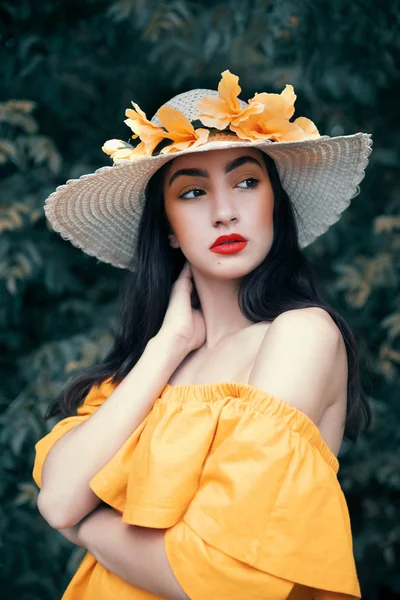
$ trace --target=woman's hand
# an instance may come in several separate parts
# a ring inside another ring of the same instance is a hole
[[[204,319],[201,310],[192,308],[191,303],[191,294],[193,289],[192,274],[190,264],[187,260],[182,270],[172,287],[169,304],[164,319],[162,326],[158,334],[162,336],[165,334],[175,340],[180,344],[183,342],[188,353],[198,348],[204,344],[206,337],[206,331]]]

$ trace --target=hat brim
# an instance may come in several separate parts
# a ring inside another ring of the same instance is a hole
[[[134,269],[132,258],[135,254],[138,227],[145,199],[145,188],[150,178],[162,165],[184,154],[237,147],[254,147],[271,156],[276,164],[282,185],[294,206],[299,235],[300,248],[306,247],[338,220],[351,201],[359,192],[359,184],[364,177],[372,145],[371,134],[357,133],[353,135],[333,137],[324,136],[314,139],[295,142],[272,142],[265,140],[253,142],[242,140],[211,141],[201,146],[170,154],[140,157],[133,161],[122,161],[115,165],[102,167],[93,173],[87,174],[58,187],[45,201],[44,211],[54,230],[84,252],[116,267]]]

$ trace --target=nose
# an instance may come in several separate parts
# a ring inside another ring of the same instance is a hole
[[[233,199],[227,190],[221,187],[219,190],[214,191],[212,202],[210,202],[213,227],[220,224],[227,225],[232,222],[238,222],[239,217],[236,205]]]

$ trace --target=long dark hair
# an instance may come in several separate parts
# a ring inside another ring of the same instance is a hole
[[[75,409],[82,402],[92,386],[110,378],[113,383],[120,383],[138,361],[150,339],[156,335],[160,329],[169,303],[172,285],[178,276],[186,259],[180,249],[173,249],[168,242],[168,235],[171,231],[164,206],[163,181],[171,161],[158,170],[149,181],[142,215],[139,225],[136,258],[131,264],[136,272],[128,271],[120,296],[120,319],[115,329],[113,346],[101,363],[90,367],[71,379],[60,396],[47,410],[45,420],[59,414],[65,417],[75,414]],[[280,314],[289,310],[310,307],[320,307],[328,312],[342,333],[348,357],[347,410],[344,437],[355,442],[363,427],[367,430],[371,423],[371,410],[360,382],[358,345],[354,334],[342,317],[321,297],[311,264],[301,250],[298,241],[298,228],[294,212],[295,208],[281,184],[277,169],[272,158],[262,152],[268,171],[274,194],[273,226],[274,236],[270,251],[261,263],[242,279],[238,299],[240,308],[247,318],[253,322],[272,321]],[[199,309],[200,303],[194,286],[192,298],[192,306]]]

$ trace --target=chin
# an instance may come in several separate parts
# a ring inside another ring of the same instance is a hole
[[[269,251],[270,247],[264,248],[255,255],[249,256],[249,252],[246,256],[245,251],[228,255],[224,255],[210,252],[210,257],[206,262],[203,256],[196,255],[192,257],[188,254],[184,256],[190,262],[192,269],[206,277],[229,280],[242,278],[254,270],[265,258]]]
[[[231,255],[229,256],[216,256],[212,265],[206,265],[203,269],[199,269],[207,276],[227,280],[239,279],[242,278],[255,269],[258,263],[253,260],[251,261],[248,259],[240,258],[236,255]]]

